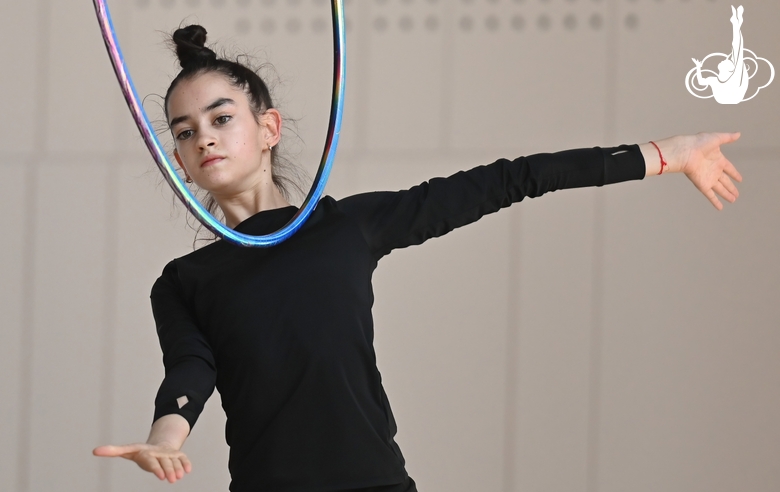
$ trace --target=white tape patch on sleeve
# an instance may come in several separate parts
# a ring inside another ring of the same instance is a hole
[[[177,401],[179,408],[180,409],[186,405],[189,401],[186,395],[178,398],[177,397]]]

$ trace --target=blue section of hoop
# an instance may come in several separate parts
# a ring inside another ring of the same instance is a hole
[[[343,0],[332,0],[332,14],[334,30],[334,61],[333,94],[328,132],[322,159],[312,187],[302,206],[292,219],[280,230],[268,235],[254,236],[240,233],[222,224],[206,210],[180,178],[165,153],[140,101],[120,48],[110,13],[105,0],[93,0],[101,31],[119,83],[126,101],[146,145],[167,182],[191,213],[208,229],[221,238],[241,246],[258,247],[268,247],[276,245],[290,238],[296,231],[300,229],[316,207],[324,191],[333,163],[338,145],[343,112],[346,64],[346,48]]]

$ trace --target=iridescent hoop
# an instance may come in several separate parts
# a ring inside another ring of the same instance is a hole
[[[154,131],[136,91],[123,57],[108,8],[105,0],[93,0],[95,9],[103,37],[120,86],[133,117],[145,143],[165,179],[190,212],[208,229],[223,239],[242,246],[269,247],[278,244],[292,236],[310,216],[322,195],[333,164],[338,144],[342,118],[345,83],[346,51],[343,0],[332,0],[332,10],[334,49],[333,93],[328,132],[321,161],[310,192],[297,213],[283,228],[269,235],[255,236],[240,233],[224,225],[211,215],[193,195],[175,171],[161,145]]]

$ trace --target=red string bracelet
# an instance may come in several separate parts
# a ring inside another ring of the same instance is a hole
[[[664,168],[664,167],[668,165],[664,159],[660,149],[656,143],[652,141],[650,141],[651,145],[652,143],[658,151],[661,163],[661,168],[658,174],[659,175],[663,174]]]

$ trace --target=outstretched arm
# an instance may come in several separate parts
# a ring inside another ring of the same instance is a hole
[[[174,483],[191,470],[190,460],[180,450],[214,388],[216,376],[215,361],[207,341],[197,326],[185,302],[179,280],[176,260],[168,263],[152,288],[151,297],[153,312],[161,345],[166,374],[155,400],[155,416],[147,442],[118,446],[101,446],[93,450],[94,455],[104,457],[120,457],[136,462],[143,470],[153,473],[160,479]]]
[[[375,192],[356,195],[339,200],[338,206],[348,216],[355,220],[376,260],[396,249],[423,243],[428,239],[441,236],[454,229],[476,221],[481,217],[529,197],[537,197],[556,190],[611,184],[658,174],[661,167],[658,152],[651,143],[607,148],[577,149],[549,154],[536,154],[511,160],[501,159],[491,164],[456,173],[446,178],[434,178],[410,189],[394,192]],[[739,134],[702,133],[697,135],[672,137],[657,142],[668,164],[663,173],[683,172],[718,209],[722,208],[716,194],[731,202],[737,198],[737,190],[728,176],[741,182],[741,176],[720,152],[720,145],[736,140]]]
[[[624,181],[642,179],[645,175],[645,165],[639,145],[624,145],[619,147],[574,149],[560,152],[535,154],[510,160],[500,159],[490,164],[458,172],[446,178],[433,178],[409,189],[395,192],[376,192],[359,194],[340,200],[339,207],[346,215],[354,219],[361,231],[374,257],[378,260],[393,250],[419,244],[471,223],[486,215],[524,199],[563,189],[604,185]]]
[[[738,140],[741,133],[700,133],[695,135],[677,136],[661,140],[656,142],[669,167],[664,169],[664,175],[668,172],[685,174],[702,194],[720,211],[723,207],[718,197],[732,203],[737,199],[739,193],[732,180],[742,182],[742,177],[735,167],[722,153],[720,147]],[[640,149],[645,160],[647,176],[657,175],[662,167],[658,150],[650,143],[640,144]]]

